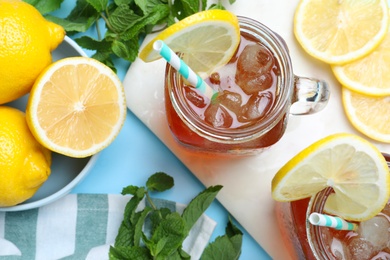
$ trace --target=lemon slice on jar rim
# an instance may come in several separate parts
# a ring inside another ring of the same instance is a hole
[[[379,150],[372,144],[368,141],[354,134],[340,133],[328,136],[312,144],[304,149],[290,160],[277,172],[272,181],[272,197],[278,201],[288,202],[310,197],[316,194],[320,191],[328,187],[332,187],[335,192],[330,198],[326,204],[325,209],[327,212],[335,214],[347,220],[362,221],[371,218],[380,212],[388,201],[390,194],[390,176],[388,167],[385,159]]]
[[[234,54],[240,42],[240,30],[237,16],[230,12],[225,10],[209,10],[196,13],[181,20],[165,29],[143,47],[138,56],[145,62],[151,62],[162,57],[153,49],[153,45],[157,40],[161,40],[171,48],[175,52],[180,53],[183,60],[192,70],[201,75],[208,75],[216,69],[228,63]]]

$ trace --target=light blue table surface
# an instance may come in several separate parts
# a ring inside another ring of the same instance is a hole
[[[132,184],[142,186],[150,175],[156,172],[161,171],[165,172],[173,177],[175,181],[175,185],[172,189],[159,194],[153,194],[153,196],[186,204],[200,192],[206,188],[167,147],[128,109],[126,120],[120,133],[111,145],[102,151],[99,155],[98,161],[89,174],[72,191],[72,193],[96,193],[119,194],[125,186]],[[272,259],[239,223],[235,222],[244,233],[243,240],[242,253],[240,259],[248,260],[257,259]],[[225,229],[229,213],[216,199],[205,213],[218,223],[211,239],[212,242],[217,236],[225,234]],[[116,60],[117,73],[119,78],[123,81],[130,63],[122,60]],[[65,0],[60,9],[52,14],[62,17],[66,16],[74,4],[75,1]],[[95,31],[91,30],[82,34],[91,36],[95,35]],[[91,56],[93,52],[86,50],[87,55]],[[78,38],[79,34],[70,38]],[[247,214],[245,211],[241,214]]]

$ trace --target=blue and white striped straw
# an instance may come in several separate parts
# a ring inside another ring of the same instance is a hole
[[[328,227],[334,228],[338,230],[355,230],[357,229],[357,225],[353,223],[348,222],[338,217],[323,214],[317,213],[312,213],[309,217],[309,222],[314,225]]]
[[[211,87],[198,75],[181,59],[161,40],[157,40],[153,45],[154,50],[155,50],[174,68],[192,85],[202,93],[203,95],[211,100],[215,99],[218,94],[218,92]]]

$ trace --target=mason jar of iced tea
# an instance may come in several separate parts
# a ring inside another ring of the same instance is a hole
[[[282,235],[283,241],[292,259],[329,260],[369,260],[390,259],[390,200],[378,215],[366,221],[355,223],[358,226],[356,230],[338,230],[334,228],[312,225],[307,220],[312,212],[327,214],[323,211],[327,197],[333,192],[333,188],[327,188],[311,198],[304,199],[287,203],[276,202],[276,212],[278,221]],[[383,154],[389,165],[390,159],[390,155]]]
[[[173,135],[180,144],[193,149],[206,152],[241,154],[251,154],[276,143],[283,135],[285,131],[289,114],[309,114],[319,111],[326,105],[329,95],[329,90],[326,82],[316,79],[299,77],[293,74],[292,65],[286,44],[281,37],[259,22],[249,18],[238,16],[241,38],[239,46],[229,63],[205,78],[206,83],[218,91],[217,99],[210,100],[205,97],[195,88],[189,85],[176,70],[167,63],[165,82],[165,105],[168,124]]]

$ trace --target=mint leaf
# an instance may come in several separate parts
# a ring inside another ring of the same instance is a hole
[[[23,0],[23,1],[32,5],[43,15],[54,11],[61,7],[61,3],[64,1],[62,0]]]
[[[133,3],[134,0],[114,0],[114,2],[117,6],[124,5],[128,5],[132,3]]]
[[[123,188],[121,194],[124,195],[128,195],[128,194],[132,195],[136,195],[137,193],[140,189],[140,187],[132,185],[130,185],[128,186]]]
[[[109,259],[112,260],[129,260],[127,259],[135,260],[139,260],[152,259],[152,258],[149,252],[146,248],[140,247],[115,247],[115,248],[111,246],[109,252]]]
[[[125,31],[130,28],[136,23],[142,19],[142,17],[134,13],[134,12],[129,6],[125,5],[120,5],[113,11],[107,19],[108,23],[108,28],[114,32],[118,33],[119,34],[124,31]]]
[[[198,219],[205,211],[210,205],[213,201],[218,193],[222,188],[221,184],[216,186],[212,186],[200,193],[190,202],[184,210],[182,214],[182,216],[187,225],[187,228],[189,231]]]
[[[142,0],[134,0],[134,3],[141,9],[145,16],[152,12],[154,6],[161,4],[166,4],[162,1],[158,0],[146,0],[148,1]]]
[[[174,179],[170,176],[163,172],[158,172],[149,177],[149,178],[146,183],[146,186],[149,191],[157,191],[161,192],[169,189],[173,187],[174,185]]]
[[[141,32],[142,33],[149,33],[151,32],[151,28],[147,27],[149,26],[147,25],[156,24],[168,17],[170,10],[168,6],[161,4],[154,6],[150,13],[146,16],[145,16],[130,28],[121,34],[121,38],[124,40],[128,40],[139,36]]]
[[[94,7],[89,4],[88,1],[84,0],[77,0],[75,8],[71,11],[69,15],[63,20],[67,21],[61,24],[65,29],[67,31],[71,31],[84,32],[94,24],[100,17],[100,13],[96,11]]]
[[[135,223],[134,236],[134,245],[136,246],[140,246],[141,238],[143,233],[142,230],[145,220],[149,213],[152,209],[148,207],[145,207],[141,212],[137,213],[136,212],[137,219],[136,217],[136,221],[132,222]]]
[[[208,245],[202,254],[201,260],[211,260],[228,259],[237,260],[241,254],[242,238],[243,234],[238,227],[234,225],[230,217],[226,227],[226,235],[217,237],[213,242]]]
[[[95,50],[101,52],[110,52],[111,50],[111,44],[113,44],[106,39],[104,39],[100,41],[94,39],[88,36],[82,36],[82,37],[75,39],[76,43],[78,44],[83,48],[91,50]]]
[[[125,207],[124,218],[118,231],[114,246],[110,248],[109,254],[110,260],[123,259],[139,259],[174,260],[191,259],[190,255],[182,249],[183,243],[193,225],[210,205],[222,187],[221,185],[212,186],[199,193],[188,205],[181,216],[178,212],[172,212],[175,207],[173,203],[168,203],[160,199],[154,199],[150,197],[149,191],[164,191],[170,188],[174,185],[174,181],[172,177],[163,172],[157,172],[148,178],[145,188],[132,185],[123,188],[122,193],[124,195],[129,194],[133,195]],[[242,233],[233,223],[229,217],[229,222],[226,227],[226,235],[219,237],[212,243],[208,245],[201,259],[238,259],[241,253],[242,239]],[[145,197],[145,209],[137,212],[136,211],[138,205]]]
[[[50,21],[55,23],[61,26],[66,30],[68,34],[74,32],[84,32],[88,30],[92,23],[93,24],[96,20],[96,18],[86,18],[83,20],[77,21],[73,21],[66,18],[60,18],[50,15],[46,15],[45,18]]]
[[[195,13],[207,9],[207,0],[140,0],[77,0],[75,6],[66,18],[57,17],[50,13],[58,9],[64,0],[24,0],[33,5],[44,15],[46,19],[62,26],[66,31],[68,36],[72,36],[79,32],[85,32],[93,26],[96,27],[97,34],[96,39],[109,44],[103,48],[101,45],[95,47],[83,39],[79,44],[83,43],[82,47],[88,46],[88,49],[97,51],[91,57],[100,61],[108,66],[116,72],[116,70],[113,59],[118,57],[128,61],[133,62],[138,55],[139,47],[139,40],[144,38],[145,34],[151,33],[157,24],[160,28],[163,26],[170,26],[175,22]],[[217,4],[212,4],[210,8],[226,9],[219,0]],[[105,35],[101,30],[99,24],[105,23]],[[229,0],[230,5],[236,0]]]
[[[229,222],[228,222],[225,230],[226,232],[226,237],[227,235],[232,243],[232,244],[237,253],[241,253],[242,242],[242,238],[243,234],[241,230],[236,226],[233,223],[231,218],[229,216]]]
[[[126,60],[131,61],[135,60],[138,54],[138,51],[135,51],[135,46],[139,46],[138,39],[132,39],[127,41],[115,40],[112,44],[112,49],[113,53],[117,55],[117,56]]]
[[[179,213],[174,212],[167,215],[159,224],[155,230],[152,236],[151,240],[156,244],[157,244],[159,240],[164,239],[165,246],[158,255],[160,257],[167,257],[176,251],[180,248],[182,243],[187,235],[188,231],[186,228],[186,223],[181,217]]]
[[[103,12],[108,4],[108,0],[87,0],[87,1],[90,5],[94,7],[94,9],[98,12]]]

